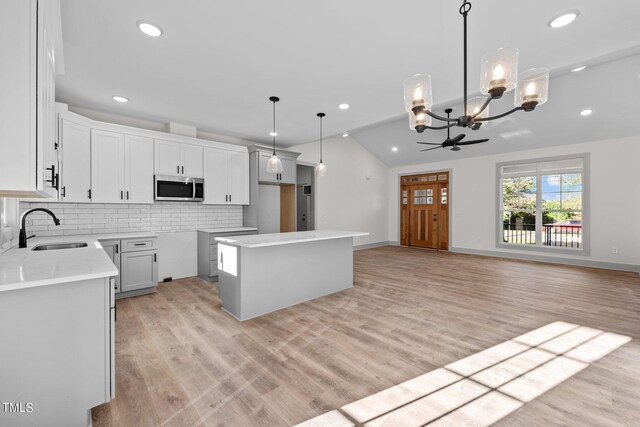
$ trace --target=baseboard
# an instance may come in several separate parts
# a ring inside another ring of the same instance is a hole
[[[553,257],[542,255],[506,252],[460,248],[451,247],[449,251],[456,253],[504,258],[543,262],[561,264],[581,266],[622,271],[635,272],[640,272],[640,265],[626,264],[587,260],[585,259],[578,259],[557,257]]]
[[[378,242],[359,245],[354,245],[353,250],[356,251],[375,248],[380,247],[388,246],[392,244],[392,242],[386,241],[381,241],[383,242]]]

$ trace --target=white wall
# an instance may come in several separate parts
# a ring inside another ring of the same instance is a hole
[[[451,153],[451,161],[393,168],[388,171],[388,190],[389,240],[397,242],[399,238],[399,175],[404,174],[451,169],[450,201],[452,238],[450,244],[452,248],[516,253],[532,255],[531,251],[514,251],[496,247],[496,163],[505,161],[522,160],[581,153],[590,153],[590,178],[591,184],[590,215],[591,241],[589,256],[559,254],[555,255],[541,251],[534,254],[619,264],[640,265],[640,136],[622,139],[561,146],[496,155],[455,160],[455,154]],[[619,254],[611,254],[612,246],[619,247]]]
[[[370,232],[370,236],[354,238],[354,245],[361,245],[388,241],[388,184],[388,167],[351,138],[336,137],[323,141],[323,161],[328,167],[328,175],[316,179],[316,230],[329,230],[327,229]],[[319,162],[319,142],[314,142],[287,148],[293,151],[302,153],[298,160],[305,162]]]

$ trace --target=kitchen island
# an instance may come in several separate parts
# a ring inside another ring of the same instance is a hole
[[[353,287],[353,238],[370,234],[365,232],[337,231],[316,231],[221,237],[215,238],[218,243],[219,294],[223,302],[223,309],[240,321],[245,320],[326,295]]]

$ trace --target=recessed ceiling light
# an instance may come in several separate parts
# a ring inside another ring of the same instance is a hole
[[[346,110],[350,108],[350,105],[346,103],[342,103],[338,105],[338,108],[342,110]]]
[[[345,132],[342,134],[343,139],[344,138],[345,138],[349,136],[349,133]]]
[[[586,69],[586,66],[584,65],[576,67],[572,69],[571,68],[571,72],[578,72],[583,70]]]
[[[279,134],[276,132],[272,131],[268,133],[270,134],[268,135],[272,136],[276,136]]]
[[[114,95],[112,98],[116,101],[121,103],[125,103],[129,101],[129,99],[125,97],[121,96]]]
[[[577,10],[571,10],[555,16],[548,21],[548,25],[552,28],[560,28],[565,26],[571,23],[579,16],[580,12]]]
[[[582,110],[580,113],[581,116],[588,116],[592,114],[594,112],[590,109],[584,109],[586,110]]]
[[[390,149],[394,152],[397,152],[398,150],[398,148],[394,146],[395,147],[393,147]]]
[[[137,22],[138,28],[145,34],[152,37],[160,37],[163,33],[162,29],[157,25],[145,20],[141,20]]]

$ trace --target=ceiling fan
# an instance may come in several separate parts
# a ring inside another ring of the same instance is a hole
[[[460,134],[452,138],[450,136],[450,127],[447,127],[447,137],[445,141],[440,143],[416,142],[419,144],[428,145],[432,145],[436,147],[421,150],[421,152],[428,151],[440,148],[449,148],[453,151],[459,151],[461,150],[460,146],[482,143],[489,141],[489,139],[483,139],[466,141],[462,141],[466,135],[464,134]],[[453,110],[452,108],[447,108],[445,111],[448,119]]]

